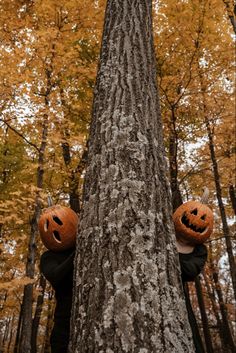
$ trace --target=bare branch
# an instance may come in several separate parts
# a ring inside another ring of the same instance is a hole
[[[38,152],[40,151],[36,144],[35,144],[30,141],[21,133],[13,127],[6,121],[5,120],[1,120],[3,123],[4,124],[15,133],[23,139],[26,143],[35,148]]]

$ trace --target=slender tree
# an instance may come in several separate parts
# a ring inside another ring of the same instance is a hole
[[[22,307],[22,326],[20,342],[19,347],[19,353],[30,353],[31,351],[32,320],[33,289],[33,284],[29,284],[25,286]],[[38,227],[37,223],[41,212],[41,203],[39,191],[36,196],[34,213],[30,222],[31,229],[28,246],[28,253],[26,265],[26,274],[28,277],[33,279],[35,274],[36,240],[38,233]],[[45,151],[47,143],[48,127],[48,114],[45,113],[43,122],[40,148],[38,150],[38,157],[37,180],[37,187],[42,190],[43,183],[44,167]],[[51,72],[48,72],[48,79],[47,81],[48,85],[47,87],[48,89],[45,96],[45,104],[48,108],[48,97],[50,93],[51,89],[51,85],[50,78]]]
[[[206,346],[206,349],[207,353],[214,353],[214,351],[210,333],[209,324],[205,306],[204,297],[203,295],[201,281],[199,276],[198,275],[195,279],[195,284],[198,301],[199,309],[200,309],[201,317],[203,328],[204,337]]]
[[[235,18],[236,14],[236,6],[234,1],[232,0],[223,0],[223,2],[224,2],[227,14],[233,28],[234,33],[236,34],[236,22]]]
[[[221,349],[225,348],[227,345],[227,338],[224,333],[223,324],[217,305],[218,304],[216,301],[215,294],[210,285],[208,277],[205,272],[204,270],[203,277],[204,275],[204,284],[205,284],[209,299],[210,299],[211,304],[212,308],[212,312],[213,312],[215,317],[219,334],[221,345]]]
[[[216,195],[221,218],[222,222],[223,233],[225,240],[228,257],[229,260],[230,272],[232,278],[232,282],[234,294],[235,299],[236,297],[236,265],[233,250],[232,242],[230,236],[230,230],[228,224],[227,217],[222,195],[222,190],[221,179],[219,171],[218,162],[216,156],[214,138],[214,125],[209,118],[206,100],[206,86],[204,82],[204,78],[201,71],[201,69],[199,66],[199,72],[200,86],[202,98],[202,106],[203,116],[208,138],[208,143],[209,149],[212,165],[213,172],[216,191]]]
[[[52,329],[53,323],[54,304],[53,299],[54,298],[52,289],[48,293],[48,298],[47,315],[47,319],[46,323],[44,340],[41,353],[49,353],[51,352],[50,345],[50,333]]]
[[[229,194],[231,202],[232,208],[233,209],[235,216],[236,214],[236,194],[235,187],[232,185],[230,185],[229,188]]]
[[[224,339],[224,348],[225,352],[234,352],[236,348],[233,335],[231,331],[228,315],[228,311],[225,302],[224,298],[221,284],[219,280],[219,271],[214,263],[212,255],[212,247],[210,243],[209,250],[209,267],[211,271],[212,275],[212,279],[214,284],[214,288],[218,299],[219,306],[219,310],[221,314],[222,322],[222,327]]]
[[[44,296],[46,285],[46,280],[42,274],[41,274],[39,282],[40,290],[40,292],[37,299],[36,307],[34,317],[32,323],[31,345],[31,353],[37,353],[37,340],[39,324],[42,312],[42,308],[44,301]]]
[[[89,144],[88,163],[84,186],[83,207],[80,234],[78,241],[76,259],[74,299],[72,314],[72,330],[70,352],[120,352],[194,352],[184,302],[171,216],[172,210],[166,173],[161,122],[156,84],[156,72],[152,30],[152,8],[150,0],[122,1],[108,0],[106,11],[99,70],[95,90],[93,113]]]

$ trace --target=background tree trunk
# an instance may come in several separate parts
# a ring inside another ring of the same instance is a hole
[[[201,88],[202,100],[203,106],[202,106],[204,117],[205,126],[207,131],[208,139],[209,150],[212,163],[214,179],[216,190],[216,194],[220,213],[222,222],[223,234],[225,238],[226,247],[229,261],[230,272],[231,276],[235,300],[236,298],[236,265],[234,256],[232,243],[230,237],[230,232],[227,220],[226,213],[223,201],[221,184],[219,170],[215,150],[214,140],[213,127],[210,122],[208,115],[206,100],[205,93],[205,87],[203,79],[204,79],[199,67],[199,75]]]
[[[222,327],[224,339],[224,348],[225,352],[231,352],[233,353],[236,349],[236,348],[233,336],[231,330],[229,322],[227,308],[225,304],[221,286],[218,273],[219,271],[216,267],[212,259],[212,249],[210,244],[209,251],[209,268],[211,269],[213,282],[215,286],[215,289],[218,299],[219,306],[222,320]]]
[[[45,339],[42,346],[42,350],[41,353],[51,353],[50,342],[50,334],[52,330],[53,325],[53,321],[54,307],[55,306],[54,299],[53,290],[50,290],[49,294],[48,295],[48,300],[47,317],[47,321],[45,331]]]
[[[210,299],[212,307],[213,312],[216,319],[217,325],[218,330],[221,344],[221,348],[223,352],[223,347],[225,347],[225,339],[224,335],[223,324],[221,319],[219,313],[214,292],[210,287],[209,281],[205,273],[206,272],[203,272],[204,280],[207,291],[208,296]]]
[[[170,181],[172,196],[172,201],[173,211],[174,211],[183,203],[178,180],[178,163],[177,159],[178,155],[178,133],[176,127],[176,120],[175,109],[176,108],[172,107],[171,114],[170,122],[169,137],[169,155],[168,153],[169,163]]]
[[[225,352],[235,352],[236,347],[234,341],[231,331],[230,327],[227,313],[227,309],[225,305],[221,288],[220,283],[218,279],[218,272],[214,269],[213,265],[212,268],[213,274],[212,274],[216,289],[216,292],[218,297],[220,309],[221,314],[223,323],[223,328],[225,340],[225,344],[224,348]]]
[[[22,314],[21,323],[22,327],[20,331],[21,335],[19,343],[19,353],[31,353],[31,342],[32,320],[33,291],[33,284],[29,284],[24,287],[24,291],[22,307]],[[34,214],[31,220],[31,230],[29,242],[28,247],[28,252],[26,266],[26,276],[32,279],[34,278],[35,266],[36,244],[36,239],[38,232],[38,227],[37,223],[41,212],[41,202],[38,194],[36,197]],[[37,180],[37,187],[41,190],[43,182],[44,164],[44,155],[46,147],[47,140],[48,122],[48,118],[45,114],[45,119],[42,131],[42,136],[41,145],[39,151],[38,159]]]
[[[11,348],[12,344],[12,339],[14,335],[14,325],[15,317],[13,314],[11,322],[11,326],[9,335],[8,342],[7,346],[6,353],[12,352]]]
[[[162,129],[156,85],[155,57],[153,44],[151,12],[151,0],[123,1],[108,0],[106,12],[99,71],[96,85],[89,145],[88,164],[84,186],[83,209],[76,258],[74,300],[72,314],[72,332],[70,352],[77,353],[127,352],[160,353],[169,352],[178,353],[194,351],[185,306],[175,243],[175,237],[172,223],[169,185],[167,181],[162,134]]]
[[[42,311],[42,308],[44,300],[44,294],[46,286],[46,280],[42,274],[41,274],[39,283],[40,289],[40,294],[38,295],[36,307],[34,316],[32,324],[31,346],[31,353],[37,353],[37,337],[38,329]]]
[[[44,168],[45,154],[47,144],[49,121],[48,109],[49,107],[50,94],[53,86],[51,80],[53,69],[53,64],[54,54],[52,54],[52,58],[45,68],[46,84],[45,88],[44,101],[44,105],[45,111],[43,120],[42,125],[42,129],[40,145],[38,149],[38,159],[37,178],[36,185],[39,191],[42,189],[43,185]],[[20,341],[19,348],[19,353],[31,353],[31,344],[32,322],[33,289],[33,284],[29,284],[24,287],[24,292],[22,308],[22,325]],[[26,276],[33,279],[34,278],[35,268],[36,244],[36,240],[38,233],[38,220],[40,216],[41,210],[41,203],[40,196],[38,191],[36,195],[34,213],[30,222],[31,228],[30,236],[28,246],[28,251],[26,265]]]
[[[22,320],[22,305],[21,303],[20,308],[18,319],[16,334],[15,342],[14,347],[14,353],[17,353],[19,348],[20,339],[21,335],[21,330],[22,324],[21,326]]]
[[[232,206],[233,211],[234,209],[234,213],[236,216],[236,196],[235,187],[232,185],[230,185],[229,188],[229,193]]]
[[[226,8],[227,14],[231,23],[234,33],[236,34],[236,18],[235,20],[236,13],[236,9],[235,2],[232,2],[231,4],[230,0],[223,0],[224,3]]]
[[[198,275],[195,279],[196,293],[197,293],[198,303],[201,315],[203,330],[207,353],[214,353],[214,351],[211,338],[209,327],[208,318],[206,312],[203,294],[202,292],[202,288],[199,276]]]

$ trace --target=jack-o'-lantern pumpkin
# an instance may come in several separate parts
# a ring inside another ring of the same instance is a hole
[[[39,230],[42,241],[45,246],[50,250],[57,252],[66,250],[75,246],[77,231],[78,227],[79,219],[76,213],[70,208],[58,205],[54,205],[45,209],[42,213],[39,220],[38,225]]]
[[[204,193],[202,197],[201,201],[189,201],[181,205],[174,213],[173,217],[176,235],[177,239],[181,239],[191,244],[199,244],[203,243],[208,239],[212,232],[213,228],[213,214],[210,208],[205,204],[207,200],[208,196],[208,189],[205,189]]]

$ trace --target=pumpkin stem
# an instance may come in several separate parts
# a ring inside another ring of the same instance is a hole
[[[208,188],[204,186],[203,189],[203,193],[201,199],[201,203],[203,204],[207,204],[209,196],[210,193]]]
[[[53,202],[52,198],[50,194],[48,194],[47,201],[48,201],[48,205],[49,207],[53,206]]]

